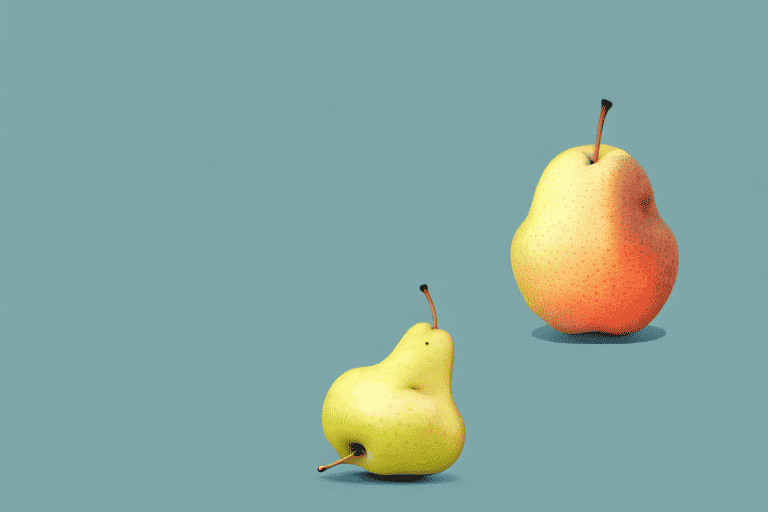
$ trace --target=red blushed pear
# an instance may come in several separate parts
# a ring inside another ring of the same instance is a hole
[[[677,276],[679,255],[675,236],[658,213],[650,182],[643,168],[626,152],[616,147],[600,144],[603,123],[611,102],[603,99],[595,144],[572,148],[556,156],[545,169],[536,188],[528,215],[514,235],[510,254],[515,280],[529,308],[554,329],[569,334],[592,332],[622,335],[641,330],[658,314],[670,295]]]
[[[336,379],[328,392],[323,405],[321,418],[325,436],[342,459],[317,469],[321,472],[339,464],[354,464],[378,475],[425,475],[438,473],[450,467],[458,458],[463,448],[465,436],[464,423],[452,398],[451,383],[454,350],[451,337],[446,331],[438,329],[435,309],[426,284],[420,288],[426,296],[432,309],[433,324],[419,323],[410,328],[388,357],[379,364],[349,370]]]

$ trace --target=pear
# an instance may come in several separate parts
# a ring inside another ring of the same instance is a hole
[[[626,152],[616,147],[600,144],[602,126],[611,102],[603,99],[595,145],[579,146],[560,153],[546,167],[535,190],[529,213],[513,237],[510,254],[515,280],[529,308],[554,329],[569,334],[596,332],[618,335],[628,334],[642,329],[658,314],[670,295],[676,279],[679,259],[677,242],[671,230],[659,215],[650,181],[640,164]]]
[[[353,464],[379,475],[426,475],[442,472],[455,462],[463,449],[465,432],[463,420],[453,400],[451,386],[454,349],[451,337],[446,331],[438,329],[435,309],[426,284],[420,287],[430,304],[433,316],[433,325],[420,322],[409,329],[388,357],[376,365],[349,370],[335,380],[328,392],[323,405],[321,418],[324,434],[342,459],[317,469],[321,472],[340,463]]]

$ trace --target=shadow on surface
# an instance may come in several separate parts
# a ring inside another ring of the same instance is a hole
[[[320,476],[319,478],[327,482],[361,485],[386,485],[399,484],[420,485],[443,484],[458,483],[461,479],[455,475],[443,473],[432,475],[379,475],[371,473],[367,471],[353,471],[355,470]]]
[[[614,335],[601,333],[565,334],[558,331],[547,325],[545,325],[533,331],[532,335],[537,338],[546,341],[561,343],[578,344],[626,344],[644,342],[655,340],[660,338],[666,335],[666,331],[661,328],[649,325],[642,329],[634,333],[627,335]]]

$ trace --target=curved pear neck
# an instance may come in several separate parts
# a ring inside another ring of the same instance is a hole
[[[403,382],[405,386],[416,390],[429,391],[450,390],[450,385],[453,362],[453,343],[447,332],[439,329],[434,329],[428,323],[420,323],[415,325],[407,331],[401,340],[387,358],[377,365],[381,371]]]

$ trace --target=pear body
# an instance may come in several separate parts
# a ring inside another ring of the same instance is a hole
[[[567,150],[555,157],[546,168],[537,186],[528,215],[515,233],[511,246],[510,257],[516,282],[529,308],[557,331],[570,334],[597,332],[612,334],[628,334],[642,329],[657,315],[670,295],[677,276],[679,255],[675,236],[658,213],[650,182],[643,168],[625,151],[601,143],[598,163],[589,163],[595,145],[586,145]]]
[[[453,363],[453,344],[450,336],[445,330],[433,329],[428,323],[419,323],[408,330],[390,355],[377,365],[349,370],[336,379],[327,393],[321,414],[324,433],[341,458],[350,454],[352,442],[363,445],[366,454],[350,458],[348,463],[357,465],[373,473],[381,475],[423,475],[439,473],[452,465],[458,458],[463,448],[465,434],[464,423],[453,400],[451,389],[451,378]]]

